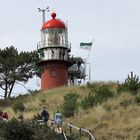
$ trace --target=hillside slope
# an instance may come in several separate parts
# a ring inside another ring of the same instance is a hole
[[[60,110],[64,100],[63,98],[65,94],[70,93],[75,93],[79,94],[78,102],[79,101],[80,102],[84,97],[88,95],[89,92],[93,92],[101,86],[103,85],[107,85],[109,89],[115,93],[113,97],[108,99],[107,101],[97,105],[87,110],[83,110],[80,106],[78,112],[76,113],[74,117],[67,118],[63,118],[65,122],[69,122],[79,127],[82,127],[91,130],[92,134],[99,140],[139,140],[140,138],[140,108],[139,103],[135,103],[136,94],[135,96],[128,92],[123,92],[120,94],[117,93],[117,84],[112,82],[106,82],[108,83],[101,82],[97,82],[99,83],[95,83],[91,86],[87,85],[88,86],[81,86],[63,87],[45,91],[43,92],[35,93],[31,93],[27,95],[21,95],[12,101],[14,102],[17,100],[21,100],[24,104],[26,108],[26,109],[23,113],[23,115],[25,119],[29,119],[33,118],[36,114],[40,113],[43,107],[46,105],[50,113],[50,118],[53,119],[54,115],[54,113],[58,110]],[[20,112],[16,113],[15,114],[11,107],[12,103],[10,102],[8,105],[8,100],[5,104],[8,106],[4,109],[6,109],[8,113],[10,118],[17,117],[21,114]],[[67,132],[68,130],[67,128],[64,124],[64,128]],[[139,96],[140,92],[138,92]]]

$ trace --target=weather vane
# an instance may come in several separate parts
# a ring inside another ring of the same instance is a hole
[[[38,11],[41,12],[42,12],[42,21],[44,25],[45,22],[45,11],[49,12],[50,10],[48,6],[44,9],[38,8]]]

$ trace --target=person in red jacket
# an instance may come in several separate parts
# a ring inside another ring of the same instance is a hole
[[[8,115],[6,111],[4,111],[2,115],[2,117],[3,121],[7,121],[8,119]]]

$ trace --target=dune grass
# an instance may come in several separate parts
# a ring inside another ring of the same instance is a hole
[[[138,140],[138,136],[140,135],[140,107],[138,104],[134,103],[134,100],[135,96],[130,93],[126,92],[124,92],[120,94],[116,94],[117,85],[116,83],[112,82],[104,83],[106,82],[96,82],[92,85],[82,86],[62,87],[49,90],[34,94],[30,94],[25,98],[24,98],[23,102],[26,108],[26,109],[23,113],[23,115],[25,119],[29,119],[33,118],[36,114],[41,112],[42,108],[45,106],[47,107],[50,113],[50,118],[53,119],[54,115],[54,114],[57,110],[61,110],[61,104],[62,106],[64,100],[63,98],[65,94],[70,93],[75,93],[79,94],[79,102],[86,96],[87,96],[89,92],[94,92],[94,89],[98,89],[101,85],[106,84],[115,94],[112,98],[108,99],[107,102],[105,102],[94,107],[93,107],[86,111],[81,108],[80,107],[77,113],[76,113],[74,117],[67,118],[63,118],[65,122],[69,122],[77,126],[89,129],[98,140]],[[6,108],[10,118],[17,117],[21,114],[19,113],[14,113],[10,106]],[[66,126],[63,127],[66,128]]]

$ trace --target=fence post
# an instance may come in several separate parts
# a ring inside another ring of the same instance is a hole
[[[80,127],[79,130],[80,138],[82,135],[82,129]]]
[[[72,132],[71,122],[69,128],[70,126],[70,135]]]
[[[89,133],[89,140],[91,140],[91,137]],[[91,132],[90,129],[89,132]]]
[[[51,126],[54,131],[54,123],[52,119],[51,121]]]
[[[89,140],[91,140],[91,136],[89,134]]]

